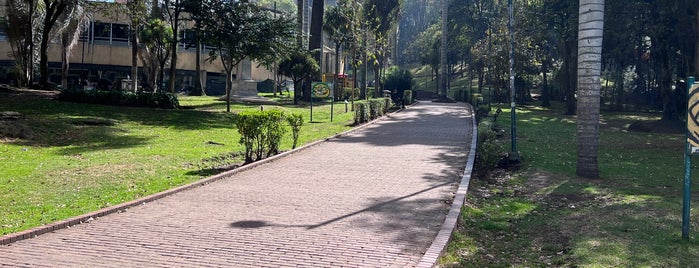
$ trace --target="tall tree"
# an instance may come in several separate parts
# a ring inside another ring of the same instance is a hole
[[[202,52],[201,31],[201,22],[205,16],[207,16],[203,9],[202,1],[196,0],[185,0],[183,3],[184,7],[184,11],[189,13],[189,18],[194,21],[194,37],[192,40],[188,40],[188,46],[195,46],[195,75],[194,88],[189,94],[193,96],[201,96],[206,95],[205,88],[202,80],[201,57]]]
[[[448,12],[449,0],[442,0],[441,17],[441,26],[440,49],[440,63],[442,70],[442,75],[439,80],[440,95],[443,100],[448,98],[447,94],[448,86],[447,84],[449,79],[450,73],[447,60],[449,50],[447,46],[448,34]]]
[[[43,5],[43,10],[41,25],[41,37],[39,51],[40,60],[39,64],[40,76],[40,87],[44,89],[49,89],[48,61],[48,47],[52,38],[52,34],[55,34],[54,27],[57,21],[65,11],[67,7],[78,0],[41,0]]]
[[[61,60],[62,66],[61,85],[63,89],[68,89],[68,74],[72,49],[77,45],[80,35],[83,30],[87,25],[87,16],[83,6],[78,2],[72,2],[62,16],[59,20],[61,25],[58,31],[62,33],[60,34],[61,44]]]
[[[183,0],[165,0],[165,9],[167,12],[171,27],[173,31],[173,35],[171,47],[172,53],[170,62],[169,77],[168,86],[168,90],[173,93],[175,92],[176,75],[177,61],[177,50],[179,43],[179,30],[181,15],[185,6]]]
[[[131,54],[131,90],[135,92],[137,91],[139,83],[138,61],[139,41],[141,27],[145,22],[148,12],[146,6],[146,0],[129,0],[126,5],[127,7],[127,13],[129,17],[130,28]]]
[[[599,178],[598,160],[600,99],[601,81],[602,46],[604,23],[604,0],[580,0],[579,6],[578,55],[578,95],[577,142],[578,146],[577,165],[576,175],[587,178]]]
[[[323,26],[324,30],[335,45],[335,51],[336,55],[334,64],[335,74],[333,77],[333,82],[335,94],[334,95],[335,98],[339,97],[337,93],[338,87],[337,80],[340,68],[340,50],[343,44],[349,41],[351,35],[350,31],[351,27],[351,22],[348,17],[348,6],[341,4],[330,8],[325,16],[325,22]]]
[[[390,49],[388,45],[389,35],[395,28],[400,17],[400,0],[365,0],[363,12],[367,27],[372,34],[374,45],[373,49],[375,82],[375,96],[381,91],[381,75],[384,65],[386,57]]]
[[[323,72],[322,67],[325,64],[322,59],[323,55],[323,48],[322,44],[323,36],[323,32],[322,25],[323,27],[324,7],[325,5],[324,0],[312,0],[310,28],[309,44],[308,48],[311,52],[314,58],[321,66],[321,70],[317,73],[311,75],[310,79],[318,81],[320,80],[321,73]],[[310,80],[303,88],[303,97],[304,101],[310,101],[311,96],[310,87]]]
[[[140,38],[142,42],[142,48],[139,55],[146,71],[149,86],[153,92],[162,90],[161,86],[163,86],[165,66],[172,53],[171,47],[172,37],[172,29],[169,24],[159,19],[149,19],[140,31]]]
[[[291,40],[294,36],[294,26],[291,20],[282,17],[274,18],[267,12],[262,10],[257,6],[247,1],[240,1],[231,3],[227,0],[211,0],[206,2],[205,9],[211,11],[209,16],[202,21],[203,31],[207,43],[213,45],[216,49],[211,51],[211,61],[219,57],[226,73],[226,89],[227,111],[230,112],[230,105],[233,69],[245,58],[253,59],[260,59],[286,45],[278,43],[284,40]]]
[[[16,64],[17,72],[17,82],[18,86],[24,86],[32,83],[33,77],[34,52],[35,48],[34,39],[35,31],[33,26],[36,19],[36,7],[39,0],[8,0],[5,2],[7,13],[7,20],[3,22],[3,28],[5,28]]]

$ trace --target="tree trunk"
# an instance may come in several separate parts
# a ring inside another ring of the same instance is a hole
[[[62,45],[61,62],[62,62],[61,71],[62,69],[61,84],[63,90],[67,90],[68,88],[68,81],[67,81],[69,70],[69,51],[67,47],[68,46]],[[62,34],[62,38],[67,38],[69,37],[64,34]],[[65,40],[62,40],[63,44],[65,44]]]
[[[320,67],[320,73],[324,72],[323,71],[323,67],[322,60],[323,56],[322,35],[322,30],[324,7],[324,0],[313,0],[312,3],[311,26],[310,28],[309,51],[320,50],[313,53],[315,60],[319,63]],[[313,76],[314,79],[318,79],[318,73]]]
[[[551,107],[550,98],[550,92],[548,82],[548,60],[544,60],[542,63],[542,75],[543,73],[542,94],[541,96],[542,100],[542,106],[545,107]]]
[[[175,5],[173,13],[173,17],[171,19],[171,24],[173,32],[172,49],[171,61],[169,73],[169,79],[168,88],[170,93],[175,93],[176,72],[177,60],[177,51],[179,39],[178,36],[180,8],[180,0],[174,0],[174,5]]]
[[[567,85],[565,90],[566,108],[566,115],[572,115],[576,114],[576,83],[577,79],[576,74],[576,69],[577,67],[574,63],[576,59],[575,54],[576,52],[573,48],[572,42],[566,42],[566,51],[568,56],[568,60],[564,59],[563,67],[565,68],[565,80]]]
[[[201,46],[200,37],[201,29],[199,20],[195,20],[195,27],[196,31],[195,38],[196,54],[195,58],[196,62],[195,68],[196,74],[195,73],[194,89],[190,94],[194,96],[202,96],[206,95],[204,87],[202,83],[201,76]]]
[[[447,59],[448,47],[447,49],[448,29],[448,18],[447,20],[448,12],[448,0],[442,0],[441,17],[441,26],[440,63],[440,67],[442,70],[442,75],[438,82],[440,91],[439,93],[442,99],[448,99],[447,92],[448,91],[447,84],[447,80],[449,79],[449,75]]]
[[[132,41],[131,62],[132,60],[131,73],[131,91],[136,92],[138,88],[138,30],[131,29],[132,34],[132,38],[131,36]]]
[[[599,178],[598,160],[600,99],[601,83],[600,77],[601,73],[602,46],[604,19],[604,0],[580,0],[579,12],[578,45],[578,102],[577,143],[578,147],[577,160],[577,169],[576,174],[581,177],[590,178]]]

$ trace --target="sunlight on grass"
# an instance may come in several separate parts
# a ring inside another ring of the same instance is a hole
[[[0,235],[15,232],[121,203],[191,182],[222,171],[217,168],[241,163],[240,153],[244,149],[239,143],[239,134],[235,131],[233,113],[225,113],[225,103],[216,97],[188,97],[180,98],[181,105],[190,107],[182,110],[165,110],[80,104],[33,98],[17,101],[12,98],[0,98],[0,105],[4,110],[20,112],[23,116],[18,122],[27,126],[32,135],[27,139],[4,139],[0,143],[0,204]],[[344,111],[344,105],[334,105],[333,122],[330,122],[330,103],[314,105],[313,118],[314,123],[310,123],[310,107],[287,105],[265,105],[264,109],[278,109],[303,115],[305,123],[299,136],[299,146],[351,129],[353,113]],[[260,109],[260,105],[233,103],[231,107],[233,112],[249,109]],[[281,150],[291,150],[292,139],[290,133],[282,139]]]

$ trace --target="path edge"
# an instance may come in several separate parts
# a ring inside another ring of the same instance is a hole
[[[40,235],[53,232],[58,230],[85,223],[89,223],[96,219],[110,214],[126,212],[130,208],[140,205],[144,205],[148,203],[177,193],[195,188],[228,178],[240,172],[252,169],[261,165],[266,164],[316,146],[335,138],[341,137],[373,125],[383,120],[391,118],[391,115],[402,111],[415,104],[405,107],[368,122],[357,126],[329,137],[321,139],[291,150],[227,171],[211,176],[174,188],[153,194],[134,200],[108,207],[95,211],[39,226],[19,232],[11,233],[4,235],[0,237],[0,246],[9,245],[15,242],[36,237]]]
[[[478,130],[473,106],[468,105],[471,115],[471,123],[472,127],[471,142],[467,163],[460,183],[449,211],[440,230],[431,245],[422,257],[416,267],[421,268],[426,268],[435,267],[440,256],[446,248],[451,239],[451,236],[458,222],[460,215],[468,190],[475,160],[477,141],[477,136]]]

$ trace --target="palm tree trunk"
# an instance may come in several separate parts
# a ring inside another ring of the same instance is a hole
[[[440,90],[440,94],[443,99],[447,99],[447,82],[449,74],[448,67],[447,58],[448,48],[447,50],[448,27],[447,23],[448,21],[447,17],[448,13],[448,0],[442,0],[442,7],[441,14],[442,12],[441,25],[441,29],[442,33],[441,37],[440,54],[440,67],[442,70],[442,77],[438,80]]]
[[[132,63],[131,70],[131,91],[136,92],[138,88],[138,35],[138,31],[135,26],[133,30],[132,28],[132,50],[131,59]]]
[[[578,97],[577,110],[578,114],[577,131],[578,154],[577,159],[577,175],[586,178],[599,178],[598,158],[600,97],[601,85],[601,59],[604,19],[604,0],[580,0],[579,10],[578,49]]]

